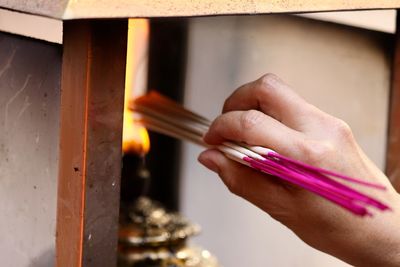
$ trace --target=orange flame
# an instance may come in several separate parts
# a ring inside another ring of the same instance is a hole
[[[128,109],[129,102],[136,97],[145,93],[144,91],[146,87],[147,53],[149,30],[149,24],[147,19],[130,19],[129,22],[126,73],[125,95],[124,104],[123,138],[123,150],[125,153],[130,152],[143,155],[149,151],[150,147],[150,142],[147,130],[141,125],[134,122],[134,117],[133,112]]]

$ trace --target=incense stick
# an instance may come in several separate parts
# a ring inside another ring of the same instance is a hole
[[[335,180],[336,179],[344,180],[348,182],[379,190],[385,190],[384,186],[348,176],[324,169],[309,165],[282,155],[270,149],[258,146],[251,146],[241,143],[225,142],[218,146],[214,147],[222,152],[230,159],[264,173],[275,176],[281,179],[301,187],[322,197],[342,207],[359,216],[373,216],[368,208],[372,207],[382,211],[390,209],[387,205],[373,198]],[[175,102],[154,92],[136,99],[129,107],[140,116],[139,121],[151,130],[176,138],[190,141],[205,147],[210,147],[203,140],[203,135],[207,132],[211,122],[205,118],[195,113],[184,108]]]

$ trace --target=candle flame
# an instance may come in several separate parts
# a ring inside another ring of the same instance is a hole
[[[133,112],[128,109],[129,103],[131,101],[136,97],[145,93],[147,73],[148,38],[149,34],[149,23],[147,19],[129,19],[128,36],[127,58],[126,69],[126,79],[125,90],[124,109],[123,132],[123,143],[122,147],[124,153],[134,153],[144,155],[150,150],[150,142],[148,133],[145,127],[135,122]]]

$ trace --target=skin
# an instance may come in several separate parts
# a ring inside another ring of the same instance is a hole
[[[341,120],[323,112],[300,97],[286,84],[273,74],[268,74],[255,81],[244,85],[236,90],[225,102],[222,114],[214,120],[209,130],[204,137],[204,141],[211,145],[217,145],[227,140],[242,142],[252,145],[258,145],[270,148],[283,155],[297,159],[309,164],[385,185],[388,189],[382,192],[355,186],[355,188],[377,198],[391,207],[392,211],[375,213],[373,217],[358,217],[320,197],[300,188],[256,171],[232,161],[216,150],[210,149],[200,154],[199,161],[208,168],[218,174],[231,192],[249,201],[289,228],[300,238],[312,247],[332,255],[350,264],[357,266],[400,266],[400,197],[387,178],[364,153],[357,143],[349,126]]]

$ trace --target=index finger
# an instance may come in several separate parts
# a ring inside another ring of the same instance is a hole
[[[307,102],[292,90],[290,87],[274,74],[266,74],[259,79],[244,85],[236,90],[225,102],[223,109],[223,113],[235,110],[248,110],[255,109],[263,112],[281,122],[289,127],[299,131],[304,131],[306,128],[311,116],[316,114],[316,108]]]
[[[221,115],[214,120],[210,127],[208,132],[203,136],[205,143],[212,145],[217,145],[227,141],[242,142],[251,145],[258,145],[272,149],[283,155],[293,156],[298,159],[301,155],[298,154],[298,146],[302,143],[304,138],[303,134],[288,127],[277,121],[271,117],[259,111],[253,110],[247,111],[232,111]]]

